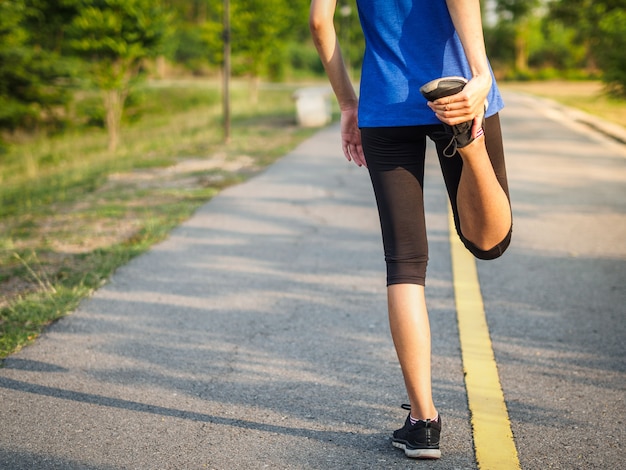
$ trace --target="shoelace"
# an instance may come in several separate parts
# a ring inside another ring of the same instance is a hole
[[[436,131],[432,133],[432,138],[435,140],[443,140],[450,137],[450,142],[446,146],[443,151],[443,155],[448,158],[452,157],[456,154],[457,150],[457,143],[454,135],[444,131]],[[449,151],[450,148],[452,148],[452,152]]]
[[[450,137],[450,141],[444,149],[442,154],[446,157],[450,158],[454,156],[457,152],[458,148],[458,144],[455,136],[453,131],[453,135]],[[441,137],[441,140],[446,137],[450,136],[450,134],[446,132],[434,132],[432,137]],[[484,117],[483,120],[483,126],[479,130],[476,137],[477,138],[484,134]],[[486,99],[484,109],[486,113],[488,106],[488,102]],[[453,125],[449,127],[454,127]],[[450,148],[452,150],[450,153]],[[475,139],[471,139],[472,141]]]
[[[444,156],[450,158],[454,156],[457,152],[457,144],[456,140],[454,136],[452,136],[450,141],[446,147],[444,148],[443,153]],[[452,150],[450,153],[449,150],[452,146]]]

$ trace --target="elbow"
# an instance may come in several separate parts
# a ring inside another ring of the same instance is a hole
[[[332,2],[312,0],[309,16],[309,27],[313,41],[320,55],[329,56],[331,48],[334,49],[336,40],[336,36],[334,26],[334,7],[330,8]]]
[[[309,19],[309,28],[313,38],[317,38],[324,35],[328,30],[334,28],[332,10],[325,10],[317,8],[312,8],[310,12]]]
[[[312,13],[309,17],[309,29],[313,38],[319,37],[324,28],[325,24],[324,20],[317,15]]]

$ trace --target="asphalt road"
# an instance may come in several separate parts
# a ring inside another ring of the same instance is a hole
[[[383,259],[376,211],[366,171],[348,163],[341,157],[337,126],[323,130],[256,178],[222,192],[161,243],[123,268],[73,314],[51,326],[36,343],[5,360],[0,372],[0,469],[382,469],[431,468],[456,470],[476,468],[454,307],[445,191],[435,158],[429,158],[426,191],[431,258],[427,291],[433,334],[434,394],[445,424],[440,462],[414,462],[389,444],[389,434],[403,423],[405,395],[387,325]],[[626,149],[573,121],[572,116],[528,97],[510,94],[502,118],[514,215],[514,237],[510,250],[499,260],[477,264],[498,369],[522,469],[620,469],[626,460],[626,359]]]

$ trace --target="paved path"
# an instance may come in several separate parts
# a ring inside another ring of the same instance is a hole
[[[399,405],[406,400],[386,321],[384,272],[376,212],[366,171],[346,163],[340,155],[337,127],[325,129],[255,179],[223,191],[160,244],[118,271],[110,282],[70,316],[56,323],[32,346],[7,359],[0,371],[0,469],[401,469],[427,466],[451,470],[476,468],[459,347],[450,261],[446,199],[438,169],[432,157],[427,170],[427,202],[431,256],[428,291],[433,333],[434,384],[437,403],[444,419],[443,459],[428,463],[410,461],[389,445],[388,436],[406,417]],[[503,117],[515,218],[514,243],[504,258],[478,266],[489,326],[522,469],[619,468],[625,457],[626,322],[626,152],[578,125],[564,125],[554,110],[540,112],[537,101],[511,94]]]

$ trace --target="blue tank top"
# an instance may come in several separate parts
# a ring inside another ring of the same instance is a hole
[[[460,41],[455,31],[445,0],[356,0],[366,44],[363,61],[360,88],[359,127],[385,127],[436,124],[440,123],[419,92],[419,87],[431,80],[446,76],[462,76],[470,79],[472,75]],[[494,78],[488,101],[487,116],[493,115],[504,106]]]

